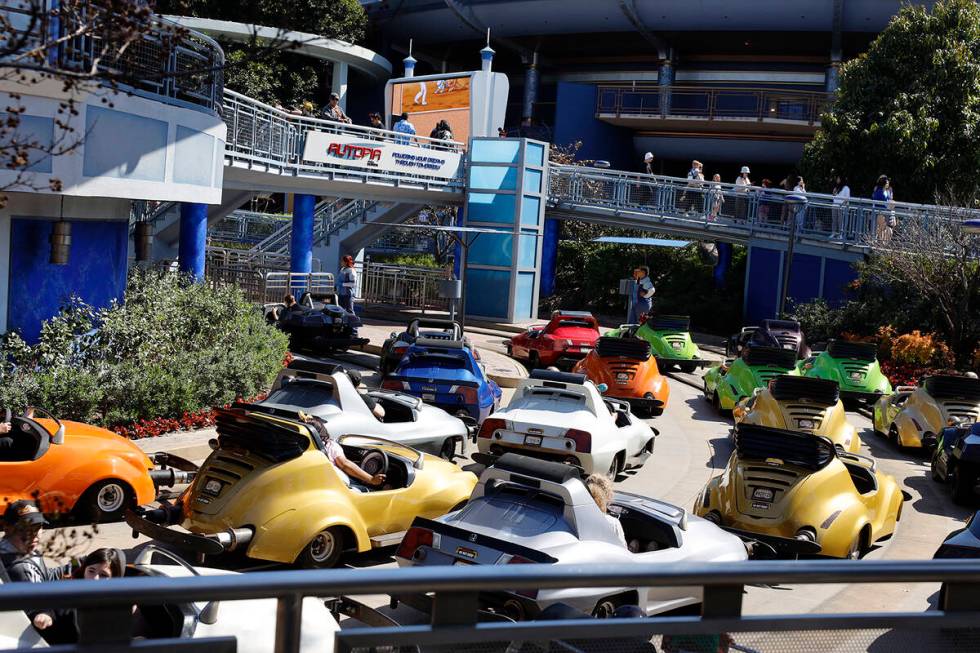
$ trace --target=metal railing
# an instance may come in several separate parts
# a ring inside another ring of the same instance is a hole
[[[259,164],[282,171],[356,180],[368,180],[390,184],[404,184],[421,185],[435,189],[459,190],[463,186],[464,173],[462,164],[456,177],[449,179],[427,175],[423,172],[374,171],[346,165],[342,162],[320,163],[304,160],[303,155],[306,133],[319,132],[347,135],[370,141],[404,144],[406,139],[418,147],[440,151],[463,152],[465,147],[463,143],[402,134],[392,131],[347,124],[289,113],[230,90],[226,90],[221,114],[228,128],[225,150],[226,159],[251,164]]]
[[[38,18],[25,44],[27,49],[42,49],[48,64],[63,70],[84,73],[97,70],[106,81],[126,91],[171,103],[204,108],[217,113],[222,102],[224,54],[217,42],[203,34],[183,28],[155,15],[142,25],[134,16],[109,17],[98,3],[60,3],[53,0],[34,0],[33,2],[5,3],[1,10],[14,29],[29,30],[31,16]],[[117,37],[130,28],[142,31],[142,36],[120,52]],[[7,58],[6,64],[16,64],[18,54]],[[36,64],[36,59],[24,63]]]
[[[213,286],[226,285],[230,284],[239,287],[250,303],[261,304],[282,302],[285,295],[290,292],[298,298],[305,290],[314,293],[329,293],[335,290],[334,274],[324,272],[297,273],[281,270],[263,270],[251,265],[213,265],[209,263],[206,269],[206,281]]]
[[[235,242],[243,244],[255,245],[283,227],[291,221],[291,216],[282,214],[273,214],[239,209],[220,219],[208,229],[208,237],[213,240],[227,242]]]
[[[746,242],[752,238],[770,238],[784,241],[794,225],[797,236],[824,247],[871,249],[880,248],[891,249],[917,245],[922,234],[933,227],[955,226],[964,220],[980,218],[980,210],[880,201],[853,197],[844,203],[827,194],[793,192],[775,188],[741,187],[731,184],[553,164],[550,168],[549,206],[553,213],[581,218],[588,214],[603,215],[625,226],[650,227],[694,238],[704,237],[735,242]]]
[[[356,265],[360,277],[359,288],[359,296],[366,305],[379,304],[421,309],[423,313],[427,310],[449,311],[450,301],[438,296],[438,282],[446,279],[446,274],[443,270],[435,268],[409,267],[365,262]]]
[[[722,119],[744,119],[792,121],[813,125],[819,122],[820,116],[829,106],[834,94],[779,89],[733,87],[727,88],[720,87],[600,85],[597,94],[596,114],[603,117],[642,116],[681,117],[715,120]]]
[[[303,597],[363,597],[380,594],[397,596],[429,594],[432,608],[428,624],[376,627],[350,625],[336,632],[333,650],[343,653],[391,646],[391,650],[554,651],[639,651],[638,644],[654,641],[659,651],[702,650],[689,647],[698,641],[734,640],[739,650],[768,651],[976,650],[980,642],[980,567],[975,560],[933,560],[925,561],[797,561],[646,565],[507,565],[276,571],[210,576],[124,578],[96,583],[82,582],[11,583],[0,586],[0,611],[77,608],[80,639],[90,651],[112,644],[114,650],[127,650],[131,644],[120,633],[130,632],[134,605],[164,605],[275,598],[279,608],[268,612],[269,628],[274,620],[275,653],[295,653],[301,649]],[[479,622],[480,592],[519,592],[529,596],[542,589],[664,587],[703,587],[702,615],[612,619],[543,620],[515,623],[505,620]],[[792,584],[798,592],[810,586],[835,583],[903,584],[932,583],[937,590],[945,582],[940,608],[917,612],[866,612],[857,604],[842,613],[744,615],[743,594],[747,586],[763,588]],[[140,650],[169,651],[192,650],[195,639],[140,640]],[[234,609],[212,611],[233,631]],[[80,651],[84,648],[70,646],[58,650]],[[218,640],[227,647],[234,637]],[[719,651],[717,643],[704,651]]]

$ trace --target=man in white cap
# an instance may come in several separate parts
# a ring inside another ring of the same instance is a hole
[[[744,164],[740,169],[740,173],[735,182],[737,194],[735,215],[736,219],[743,220],[746,218],[748,201],[747,196],[751,182],[749,178],[750,168]]]
[[[644,156],[645,173],[653,176],[652,164],[654,159],[654,155],[650,152],[646,152]]]

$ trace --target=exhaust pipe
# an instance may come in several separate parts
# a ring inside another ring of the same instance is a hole
[[[196,476],[197,471],[183,471],[172,468],[156,469],[149,471],[150,477],[156,487],[172,487],[179,484],[186,484],[192,482]]]
[[[205,537],[216,541],[221,544],[225,552],[231,552],[249,543],[254,535],[254,529],[246,527],[230,528],[224,531],[218,533],[210,534]]]

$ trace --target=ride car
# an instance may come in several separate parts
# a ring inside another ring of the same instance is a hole
[[[634,337],[649,341],[652,353],[661,369],[668,369],[673,366],[686,373],[692,373],[698,368],[706,365],[710,362],[702,358],[702,354],[690,335],[690,317],[682,315],[657,315],[649,318],[639,325],[624,325],[604,335],[611,337]]]
[[[382,375],[386,375],[395,369],[410,347],[420,337],[432,340],[463,341],[473,352],[476,358],[480,358],[478,352],[464,336],[461,325],[457,321],[431,318],[418,318],[410,321],[405,330],[401,332],[392,332],[383,344],[380,359],[379,369]]]
[[[249,406],[249,410],[271,414],[295,415],[300,411],[324,419],[332,437],[354,434],[378,436],[451,461],[455,455],[465,455],[466,440],[471,432],[463,421],[436,407],[427,405],[415,396],[403,392],[381,389],[360,394],[344,366],[309,360],[294,359],[281,371],[266,398]],[[379,419],[365,401],[366,397],[384,408],[384,417]]]
[[[951,531],[933,555],[933,559],[973,559],[980,558],[980,515],[976,512],[968,518],[964,527]],[[946,582],[941,584],[937,602],[938,610],[947,610],[946,602],[948,591]]]
[[[931,448],[936,445],[939,434],[943,428],[963,423],[970,424],[980,420],[980,380],[964,376],[948,375],[933,375],[922,378],[918,386],[899,386],[892,395],[881,397],[873,407],[873,424],[875,432],[885,436],[897,446],[913,448]]]
[[[418,397],[425,403],[438,407],[474,426],[496,410],[503,395],[500,387],[488,377],[483,366],[463,341],[448,341],[419,338],[408,350],[396,369],[383,380],[382,388],[399,391]]]
[[[346,457],[371,475],[386,474],[384,485],[373,489],[350,479],[328,459],[320,433],[308,424],[279,414],[271,415],[241,407],[217,409],[216,414],[218,438],[212,444],[214,450],[202,466],[197,478],[171,506],[127,512],[126,521],[134,530],[173,547],[209,556],[239,550],[249,558],[312,567],[334,567],[344,551],[363,552],[397,543],[415,516],[438,517],[466,502],[477,477],[451,463],[423,453],[405,445],[368,435],[349,435],[336,438]],[[177,523],[188,533],[166,527]]]
[[[660,416],[663,412],[670,396],[670,387],[665,377],[660,373],[656,359],[652,357],[650,343],[640,338],[603,336],[597,340],[595,349],[575,365],[572,372],[583,374],[597,386],[605,386],[604,396],[627,401],[635,412],[643,412],[650,416]]]
[[[830,380],[783,375],[772,379],[766,387],[756,389],[751,396],[741,400],[733,410],[733,417],[736,424],[743,423],[804,432],[826,437],[837,447],[846,452],[856,453],[860,451],[861,441],[856,429],[848,420],[837,383]]]
[[[36,500],[42,512],[53,518],[70,515],[84,521],[96,522],[120,520],[129,507],[153,501],[157,497],[157,485],[169,486],[189,481],[193,476],[195,465],[176,456],[165,454],[146,454],[130,440],[100,427],[57,418],[43,409],[33,408],[34,417],[8,415],[2,420],[11,424],[11,430],[3,437],[11,439],[11,446],[0,450],[0,511],[14,501],[25,499]],[[170,469],[160,468],[165,463]]]
[[[733,360],[725,360],[721,364],[711,367],[703,376],[703,391],[705,396],[716,408],[719,412],[731,411],[739,401],[752,395],[755,389],[767,386],[770,380],[780,375],[800,376],[796,364],[796,355],[793,351],[777,348],[758,346],[744,348],[740,355]]]
[[[607,513],[620,522],[628,546],[624,547],[607,515],[603,514],[573,467],[507,453],[483,471],[466,507],[435,520],[416,518],[397,550],[396,559],[400,566],[505,565],[531,562],[560,565],[630,564],[640,566],[694,562],[737,562],[747,559],[746,547],[739,539],[706,520],[688,514],[684,509],[658,500],[626,492],[615,492]],[[698,604],[703,600],[701,587],[621,587],[538,590],[536,594],[480,592],[481,606],[515,620],[532,619],[551,604],[562,602],[595,616],[608,617],[621,605],[638,605],[650,615]],[[395,597],[426,610],[426,596]]]
[[[482,422],[477,439],[479,453],[499,456],[508,452],[576,466],[588,473],[605,473],[613,478],[629,468],[640,467],[653,452],[657,432],[632,414],[627,402],[605,398],[597,386],[580,374],[535,370],[528,378],[520,381],[509,404]]]
[[[742,423],[735,427],[735,449],[724,471],[710,480],[695,501],[694,512],[730,531],[759,539],[784,555],[817,554],[841,558],[858,558],[868,551],[874,543],[893,534],[900,516],[905,497],[894,478],[878,471],[874,459],[841,451],[826,437],[802,432]]]
[[[844,401],[852,401],[873,404],[884,395],[892,394],[892,387],[888,379],[881,371],[877,356],[877,345],[873,343],[852,342],[833,339],[828,342],[825,350],[803,360],[799,365],[801,373],[807,377],[829,379],[838,383],[841,397]]]
[[[810,356],[810,351],[799,323],[794,320],[786,320],[766,319],[757,327],[743,327],[739,333],[730,336],[726,344],[726,356],[739,357],[745,348],[753,346],[771,347],[794,351],[797,358],[806,358]]]
[[[942,429],[937,445],[931,459],[931,476],[935,481],[950,484],[953,502],[962,505],[968,505],[977,501],[980,484],[980,421],[972,424],[960,424]]]
[[[306,292],[301,297],[299,304],[301,308],[296,310],[287,310],[284,304],[266,304],[264,309],[267,320],[289,336],[291,351],[308,351],[318,353],[329,353],[337,351],[345,351],[351,348],[361,348],[368,343],[369,339],[358,337],[357,330],[362,324],[359,317],[341,306],[335,293],[321,293],[313,294]]]
[[[554,311],[549,322],[544,325],[535,325],[505,342],[508,355],[516,359],[525,361],[532,368],[555,366],[568,370],[591,351],[600,335],[598,322],[589,312],[575,311]]]

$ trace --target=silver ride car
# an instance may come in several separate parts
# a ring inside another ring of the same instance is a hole
[[[624,547],[606,516],[602,514],[574,467],[506,453],[483,472],[466,507],[435,520],[417,518],[402,540],[395,557],[400,566],[444,566],[464,564],[510,564],[531,562],[564,565],[623,563],[641,565],[687,562],[722,562],[747,560],[747,551],[743,541],[708,521],[687,513],[684,509],[650,498],[617,491],[608,512],[619,519],[629,547]],[[533,618],[550,605],[561,602],[595,616],[608,617],[620,605],[638,605],[650,615],[698,604],[703,600],[700,587],[633,587],[609,588],[541,589],[534,595],[503,593],[480,593],[481,607],[516,620]],[[428,596],[393,597],[424,611],[428,606]]]

